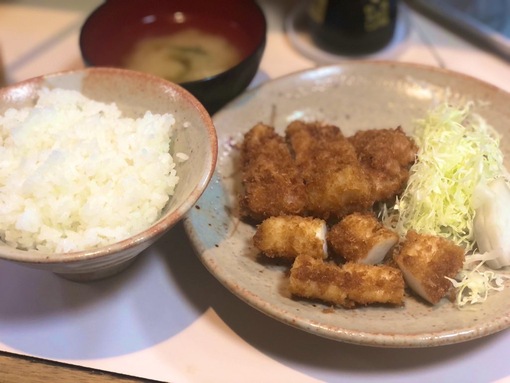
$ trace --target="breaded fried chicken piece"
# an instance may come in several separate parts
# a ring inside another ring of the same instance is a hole
[[[265,220],[259,225],[253,238],[255,246],[266,255],[269,257],[275,257],[294,258],[300,255],[307,255],[316,258],[322,259],[327,257],[327,248],[326,235],[327,229],[326,222],[320,219],[310,217],[292,216],[280,216],[276,217],[271,217]]]
[[[386,129],[359,131],[348,139],[353,145],[357,153],[358,158],[364,170],[371,178],[375,187],[375,201],[383,201],[393,200],[395,196],[402,192],[406,184],[409,177],[409,169],[415,160],[418,148],[412,139],[406,135],[402,129],[399,127],[395,129]]]
[[[240,199],[241,215],[259,221],[272,216],[287,214],[298,215],[303,213],[306,205],[306,194],[303,180],[294,162],[284,138],[276,133],[273,128],[262,124],[258,124],[245,134],[241,150],[242,172],[242,181],[244,192]]]
[[[337,127],[329,125],[321,125],[317,123],[306,123],[299,121],[294,121],[286,128],[286,137],[291,146],[298,167],[305,181],[307,198],[307,209],[310,214],[327,220],[331,217],[340,218],[354,211],[366,211],[371,208],[374,202],[371,181],[360,165],[354,148]]]
[[[357,164],[357,154],[354,147],[349,142],[338,127],[333,125],[323,125],[319,123],[307,123],[300,121],[292,121],[286,129],[286,136],[292,147],[297,165],[306,177],[312,176],[316,171],[318,167],[316,163],[337,167],[339,165]]]
[[[395,232],[383,226],[372,213],[354,213],[345,217],[331,228],[327,235],[328,243],[333,251],[348,261],[370,264],[377,264],[381,262],[392,248],[397,244],[399,237]]]
[[[318,259],[306,256],[299,256],[295,260],[290,272],[290,290],[293,295],[304,298],[315,299],[341,306],[351,308],[357,305],[365,305],[377,303],[396,305],[402,305],[404,297],[404,282],[400,270],[387,266],[379,266],[354,263],[348,263],[342,266],[326,263]]]
[[[461,269],[463,265],[465,252],[461,247],[446,239],[438,236],[419,234],[414,231],[409,231],[405,240],[393,257],[395,261],[401,270],[408,285],[414,292],[432,304],[438,303],[443,296],[445,296],[452,286],[451,282],[444,277],[454,278]]]

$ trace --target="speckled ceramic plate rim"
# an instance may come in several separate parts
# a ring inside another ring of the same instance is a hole
[[[369,307],[352,310],[333,309],[314,303],[294,300],[285,295],[285,268],[260,264],[253,256],[256,252],[250,241],[254,228],[238,221],[232,206],[235,199],[233,181],[233,146],[252,125],[260,121],[274,124],[280,131],[289,120],[294,118],[323,119],[340,125],[353,120],[354,131],[359,128],[380,127],[377,116],[383,114],[392,101],[391,89],[409,100],[409,113],[415,114],[414,104],[421,104],[422,115],[432,101],[447,98],[453,102],[464,102],[475,94],[478,101],[475,110],[483,116],[503,134],[501,146],[506,156],[510,151],[508,128],[502,123],[510,121],[510,112],[502,109],[504,104],[510,105],[510,95],[499,88],[465,75],[423,65],[373,61],[369,62],[355,62],[326,66],[291,74],[266,83],[240,96],[214,116],[220,147],[217,171],[205,193],[185,218],[184,225],[200,259],[211,273],[235,295],[262,312],[282,322],[317,335],[344,342],[383,347],[429,347],[463,342],[498,332],[510,326],[510,289],[491,296],[480,310],[466,311],[457,309],[447,300],[433,308],[413,298],[408,299],[404,308]],[[326,109],[329,96],[337,97],[343,90],[348,91],[342,98],[347,103],[361,105],[371,113],[358,113],[358,117],[331,113]],[[313,101],[290,113],[280,115],[278,109],[282,109],[282,103],[297,104],[311,95]],[[368,95],[367,90],[387,89],[390,94]],[[408,107],[400,103],[389,114],[405,115],[399,109]],[[378,100],[387,107],[377,107],[369,102]],[[360,93],[368,99],[360,99],[359,88],[364,88]]]

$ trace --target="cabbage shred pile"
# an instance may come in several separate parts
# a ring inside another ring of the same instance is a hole
[[[484,263],[487,258],[486,254],[472,254],[467,256],[463,268],[456,279],[448,278],[451,282],[453,287],[457,289],[456,300],[457,307],[462,307],[470,304],[483,303],[488,297],[490,291],[502,291],[505,287],[505,281],[510,280],[510,276],[505,274],[498,273],[492,270],[483,269]]]
[[[475,191],[485,188],[493,180],[506,174],[503,162],[503,155],[499,147],[500,139],[496,131],[480,116],[472,112],[472,102],[460,108],[444,103],[430,111],[424,119],[417,121],[413,138],[419,148],[415,164],[411,168],[407,187],[393,206],[384,206],[382,213],[383,222],[395,229],[402,238],[412,229],[420,233],[442,236],[463,247],[467,253],[477,252],[473,229],[473,225],[477,204]],[[463,269],[455,279],[448,278],[457,291],[456,302],[459,307],[485,301],[490,290],[501,291],[504,287],[504,281],[510,277],[487,269],[483,267],[488,255],[476,253],[467,256]]]
[[[470,111],[472,104],[459,108],[443,103],[430,112],[424,119],[418,120],[414,138],[419,148],[416,162],[410,170],[410,176],[406,189],[392,210],[399,218],[394,217],[396,231],[403,237],[410,228],[421,233],[438,235],[449,239],[468,250],[472,250],[474,245],[473,222],[475,211],[473,195],[476,188],[501,175],[504,169],[503,156],[499,148],[499,137],[493,128],[480,117]]]

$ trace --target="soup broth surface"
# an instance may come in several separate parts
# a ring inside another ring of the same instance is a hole
[[[219,35],[204,32],[195,28],[189,28],[170,35],[148,37],[138,41],[124,59],[123,66],[126,68],[153,74],[171,81],[180,83],[192,81],[216,75],[232,67],[241,61],[241,52],[225,38]]]

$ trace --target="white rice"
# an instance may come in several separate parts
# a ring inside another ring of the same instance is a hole
[[[172,114],[159,115],[148,112],[142,117],[135,119],[123,117],[116,104],[105,104],[88,99],[79,92],[59,89],[43,89],[34,108],[8,109],[0,119],[0,238],[11,246],[23,249],[35,249],[46,252],[69,252],[93,248],[119,241],[144,230],[158,218],[173,192],[178,180],[173,159],[169,151],[171,135],[175,120]]]

